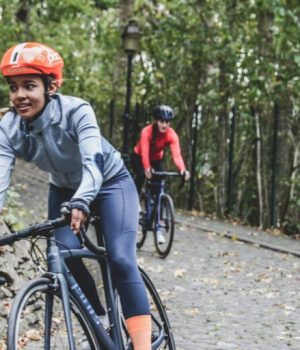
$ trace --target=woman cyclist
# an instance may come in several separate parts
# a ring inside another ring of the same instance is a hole
[[[151,324],[149,306],[144,285],[137,267],[135,251],[135,243],[138,220],[138,196],[133,182],[118,152],[102,137],[92,108],[89,103],[79,98],[62,95],[56,92],[62,83],[63,59],[55,50],[43,44],[30,42],[14,45],[6,51],[1,62],[0,69],[10,87],[9,97],[13,108],[5,114],[0,123],[0,213],[4,205],[5,195],[10,179],[16,156],[22,158],[26,161],[35,163],[39,168],[49,173],[50,185],[48,199],[48,215],[50,220],[61,216],[60,209],[62,203],[67,201],[71,214],[71,226],[56,230],[56,239],[61,243],[61,247],[80,248],[80,244],[76,234],[81,226],[85,224],[91,210],[104,219],[101,228],[106,244],[108,259],[112,271],[114,282],[120,295],[123,311],[135,350],[151,350]],[[74,261],[69,263],[69,267],[79,284],[99,315],[104,311],[98,299],[95,284],[82,262]]]
[[[135,174],[135,182],[139,193],[146,178],[151,180],[152,174],[152,169],[159,171],[163,170],[163,164],[164,149],[168,146],[170,146],[173,162],[185,179],[185,181],[188,181],[190,177],[190,173],[186,169],[181,153],[179,138],[174,129],[170,127],[170,123],[174,118],[174,113],[171,107],[164,105],[159,105],[154,108],[153,115],[155,121],[151,124],[143,128],[141,132],[140,138],[134,148],[132,159],[132,164]],[[157,232],[159,242],[163,244],[165,240],[161,232]]]

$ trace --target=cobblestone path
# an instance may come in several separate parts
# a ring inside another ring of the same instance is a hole
[[[147,237],[146,245],[137,253],[139,262],[154,281],[167,308],[174,331],[178,350],[258,350],[262,349],[273,350],[300,350],[300,259],[291,255],[279,253],[236,241],[227,239],[215,234],[186,226],[178,226],[172,251],[165,261],[155,256],[152,236]],[[29,222],[34,222],[45,218],[47,191],[46,177],[21,162],[16,168],[13,183],[25,183],[22,199],[26,207],[32,210]],[[272,241],[275,245],[277,237],[272,237]],[[39,180],[34,179],[35,174],[39,175]],[[24,172],[27,166],[28,175]]]
[[[251,350],[266,349],[271,350],[300,349],[300,333],[299,329],[300,319],[300,258],[263,249],[243,243],[222,238],[216,235],[183,228],[177,231],[174,249],[166,260],[155,259],[152,239],[150,239],[147,247],[138,253],[140,264],[146,267],[158,287],[167,307],[176,338],[178,349],[224,350],[228,349],[243,350]]]

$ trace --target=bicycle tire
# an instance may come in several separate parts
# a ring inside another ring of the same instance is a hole
[[[150,304],[151,317],[152,323],[152,349],[159,349],[176,350],[176,347],[173,332],[167,314],[166,310],[160,297],[153,283],[150,278],[143,269],[139,267],[140,272],[146,288]]]
[[[136,245],[139,250],[144,244],[146,239],[147,233],[147,222],[146,213],[147,211],[146,198],[144,194],[141,194],[140,204],[141,206],[141,210],[139,214],[139,225],[137,235],[137,241]]]
[[[69,345],[60,297],[53,290],[50,279],[43,277],[34,280],[30,282],[20,290],[13,302],[8,321],[8,349],[13,350],[43,350],[60,350],[69,349]],[[96,350],[100,349],[92,327],[75,298],[70,293],[70,300],[73,336],[77,347],[83,349],[85,345],[87,349]],[[46,339],[46,334],[45,330],[49,327],[46,327],[46,305],[50,305],[49,302],[53,297],[53,305],[50,324],[50,341]]]
[[[156,213],[154,235],[154,239],[156,250],[160,258],[165,258],[169,253],[171,249],[173,242],[174,235],[175,221],[174,207],[172,199],[168,194],[163,194],[160,198],[160,205],[158,205],[156,209],[160,211]],[[159,228],[163,234],[165,241],[164,243],[158,241],[157,228]]]
[[[151,324],[152,332],[151,337],[152,343],[151,350],[160,350],[164,349],[169,350],[176,350],[175,342],[174,337],[167,314],[165,308],[155,287],[153,283],[150,278],[143,269],[139,267],[140,272],[145,285],[150,305],[151,317]],[[123,345],[126,350],[133,350],[133,346],[130,339],[127,329],[125,320],[123,316],[120,302],[119,297],[117,291],[115,291],[115,301],[118,317],[122,331]]]

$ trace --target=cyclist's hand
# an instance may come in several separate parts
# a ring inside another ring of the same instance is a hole
[[[147,179],[151,179],[152,175],[152,171],[151,168],[149,168],[145,170],[145,175]]]
[[[88,205],[83,199],[79,198],[72,198],[69,203],[65,205],[67,209],[71,212],[71,220],[70,227],[74,233],[79,233],[80,228],[82,225],[83,227],[86,222],[90,214],[89,206]]]
[[[80,227],[84,226],[87,220],[87,216],[82,210],[75,208],[71,210],[71,221],[70,226],[72,231],[77,234],[80,231]]]
[[[190,179],[190,172],[187,170],[183,170],[181,173],[182,176],[184,176],[184,180],[187,181]]]

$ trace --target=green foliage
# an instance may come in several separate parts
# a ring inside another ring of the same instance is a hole
[[[260,119],[262,138],[262,171],[266,211],[269,207],[269,203],[273,141],[273,115],[274,103],[276,99],[281,108],[281,121],[279,139],[278,172],[278,202],[282,206],[281,192],[283,177],[290,176],[288,162],[283,160],[286,152],[293,152],[293,146],[300,139],[297,133],[299,120],[299,79],[298,74],[300,61],[299,30],[300,6],[298,2],[279,0],[270,1],[264,0],[243,2],[214,0],[208,1],[161,1],[157,2],[147,1],[136,1],[136,11],[143,14],[143,32],[141,67],[142,73],[138,82],[140,98],[146,109],[158,102],[169,103],[174,107],[177,113],[176,123],[180,131],[182,144],[188,146],[191,135],[191,119],[196,105],[200,104],[203,108],[202,124],[200,125],[196,168],[199,202],[196,195],[196,206],[210,212],[218,212],[218,206],[224,206],[226,198],[220,198],[221,187],[226,185],[228,148],[227,148],[230,131],[230,109],[234,103],[237,108],[237,123],[235,137],[234,170],[234,191],[232,201],[235,215],[253,224],[258,224],[256,161],[256,129],[253,113],[257,113]],[[190,159],[190,147],[183,147],[185,159]],[[202,172],[204,168],[210,169],[209,175]],[[293,211],[294,220],[298,220],[298,215]],[[221,169],[220,164],[224,165],[225,173]],[[289,135],[291,131],[293,136],[292,141]],[[299,192],[295,190],[295,199]]]
[[[280,107],[280,123],[277,185],[278,218],[282,224],[286,218],[295,223],[299,218],[296,204],[300,189],[294,184],[293,198],[289,200],[285,197],[294,183],[290,176],[299,177],[297,167],[293,160],[299,141],[300,81],[300,47],[299,36],[300,3],[295,0],[255,0],[243,1],[221,0],[158,0],[135,0],[134,16],[138,20],[142,33],[140,53],[135,56],[133,66],[131,103],[133,112],[136,103],[140,107],[132,114],[135,133],[130,139],[136,141],[138,131],[151,117],[152,106],[158,103],[170,104],[176,112],[176,119],[173,126],[180,133],[183,155],[189,168],[191,160],[192,118],[197,106],[201,105],[203,109],[198,141],[196,170],[197,184],[195,199],[195,208],[214,213],[222,213],[226,204],[226,187],[228,172],[228,156],[232,106],[236,105],[237,115],[233,169],[232,215],[254,224],[258,223],[257,152],[257,133],[254,115],[258,115],[261,134],[261,167],[264,196],[265,225],[267,224],[270,198],[272,169],[271,164],[273,145],[273,109],[276,100]],[[114,144],[120,149],[122,142],[122,117],[125,102],[126,56],[121,46],[122,23],[120,9],[129,5],[129,1],[103,0],[18,0],[4,1],[0,3],[0,52],[4,52],[8,46],[26,40],[42,41],[56,48],[64,56],[65,63],[63,93],[80,96],[91,102],[95,110],[104,135],[108,136],[110,120],[110,102],[114,101]],[[6,83],[2,80],[0,86],[0,97],[4,104],[8,103]],[[189,194],[187,190],[178,194],[178,203],[185,205]],[[289,202],[287,211],[282,208]]]
[[[23,226],[23,219],[22,219],[25,215],[27,210],[23,210],[20,203],[20,196],[18,186],[11,186],[7,193],[6,206],[6,207],[3,211],[2,215],[2,219],[6,222],[8,226],[15,230],[21,229]]]
[[[95,2],[91,0],[86,1],[74,0],[45,0],[41,1],[37,0],[15,0],[8,2],[0,3],[0,31],[2,35],[0,46],[0,52],[4,52],[11,45],[24,41],[39,41],[54,47],[63,57],[65,61],[64,76],[64,82],[61,92],[67,94],[79,96],[90,101],[95,109],[100,122],[105,128],[108,122],[107,113],[108,105],[113,96],[118,95],[124,88],[125,82],[116,87],[115,78],[115,68],[114,63],[121,44],[119,23],[117,11],[110,7],[115,6],[116,1],[98,1],[98,5],[102,4],[105,8],[95,6]],[[2,79],[0,91],[0,97],[3,104],[8,104],[8,97],[6,85]]]

